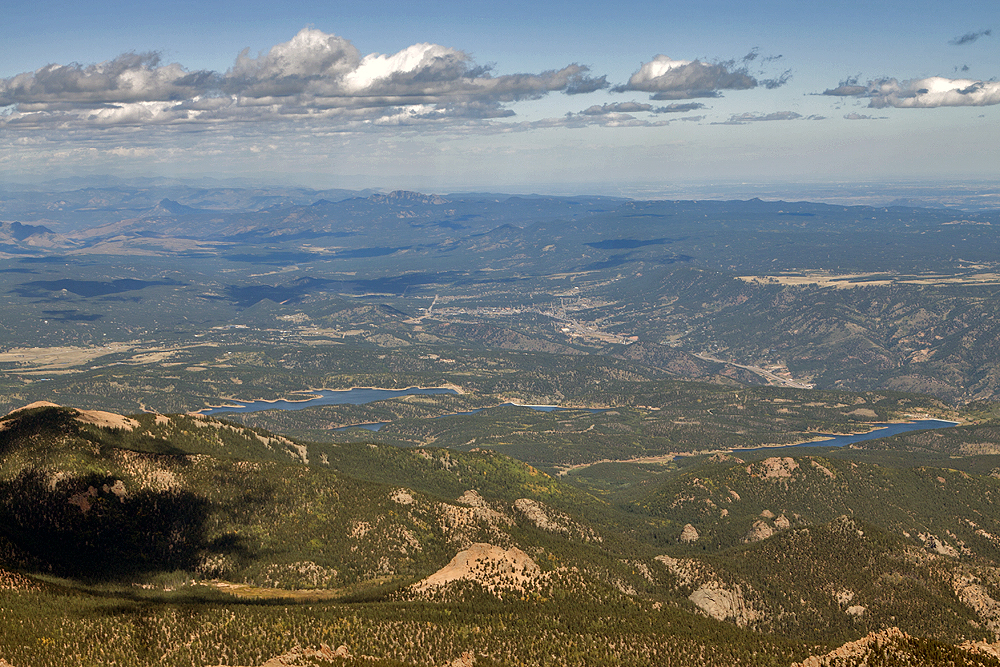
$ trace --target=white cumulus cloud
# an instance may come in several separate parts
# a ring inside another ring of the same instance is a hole
[[[0,105],[15,105],[19,111],[107,106],[120,103],[162,101],[190,98],[206,93],[215,86],[214,73],[203,71],[189,72],[177,63],[161,65],[159,55],[152,53],[141,54],[127,53],[113,60],[87,66],[77,64],[63,65],[51,64],[32,72],[24,73],[0,81]]]
[[[856,78],[843,82],[836,88],[824,91],[824,95],[847,97],[869,98],[869,108],[933,108],[951,106],[987,106],[1000,104],[1000,82],[965,79],[951,79],[943,77],[931,77],[900,81],[894,78],[886,78],[870,81],[865,85],[860,85]]]
[[[662,54],[655,56],[653,60],[642,64],[638,70],[632,74],[627,83],[613,88],[614,92],[638,91],[652,93],[651,98],[655,100],[675,100],[718,97],[721,90],[743,90],[752,89],[762,85],[768,88],[775,88],[785,84],[790,79],[790,70],[774,78],[760,80],[750,73],[749,64],[758,58],[757,52],[753,51],[741,60],[712,63],[699,60],[676,60]],[[767,63],[778,58],[764,58],[762,62]]]
[[[224,123],[230,121],[314,120],[338,123],[392,124],[499,118],[514,114],[508,105],[521,100],[537,99],[554,92],[575,94],[607,88],[606,77],[591,77],[588,67],[576,64],[538,73],[494,74],[491,67],[477,65],[466,52],[437,44],[419,43],[392,54],[362,55],[348,39],[307,27],[288,41],[255,55],[244,49],[225,73],[202,70],[189,71],[178,63],[162,64],[157,54],[125,54],[111,61],[90,65],[53,65],[0,80],[0,105],[12,109],[0,119],[0,126],[10,129],[48,126],[55,122],[89,126]]]

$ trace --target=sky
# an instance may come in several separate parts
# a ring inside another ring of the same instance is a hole
[[[239,178],[325,187],[573,193],[669,190],[672,184],[742,182],[759,184],[1000,181],[1000,5],[994,1],[954,2],[844,0],[836,2],[706,0],[700,3],[563,1],[542,3],[466,1],[349,3],[336,0],[277,3],[256,0],[155,3],[38,1],[6,7],[0,40],[0,183],[91,175]]]

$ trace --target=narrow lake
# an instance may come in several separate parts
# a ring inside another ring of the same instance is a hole
[[[869,440],[892,436],[912,431],[935,429],[956,426],[959,422],[933,419],[927,419],[901,423],[880,423],[872,424],[873,430],[867,433],[847,435],[819,434],[828,436],[826,439],[786,446],[755,448],[741,451],[756,451],[766,449],[786,449],[790,447],[841,447]]]
[[[296,410],[319,406],[348,404],[357,405],[409,395],[458,394],[456,390],[445,387],[425,388],[417,387],[411,387],[404,389],[354,388],[347,390],[312,390],[300,392],[312,397],[297,401],[282,400],[268,401],[263,400],[244,402],[233,400],[231,405],[204,410],[199,414],[210,415],[226,413],[245,413],[276,409],[281,410]]]

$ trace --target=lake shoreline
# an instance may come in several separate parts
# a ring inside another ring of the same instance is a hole
[[[729,456],[744,452],[756,452],[764,450],[781,450],[791,448],[804,448],[814,445],[818,447],[833,447],[838,448],[842,446],[821,444],[831,439],[812,440],[795,443],[764,445],[756,447],[703,450],[680,452],[675,452],[624,459],[603,459],[591,462],[568,465],[557,465],[553,467],[559,477],[566,476],[572,472],[605,463],[664,464],[669,463],[676,459],[700,456]],[[963,423],[953,421],[934,418],[887,422],[877,422],[872,424],[913,424],[930,421],[942,422],[952,426],[940,426],[935,428],[948,428]],[[834,437],[847,437],[868,435],[881,429],[873,428],[868,431],[843,435]],[[904,433],[931,429],[911,429]],[[869,440],[879,439],[875,437]]]
[[[414,385],[403,388],[373,387],[354,387],[343,389],[312,388],[294,391],[288,393],[310,396],[302,399],[279,398],[275,399],[224,399],[241,405],[210,405],[200,410],[186,413],[193,416],[206,416],[211,412],[246,412],[261,411],[269,409],[265,407],[258,410],[245,410],[249,406],[257,404],[267,404],[271,405],[283,403],[290,404],[301,404],[321,400],[325,398],[324,394],[347,394],[356,391],[406,392],[412,390],[419,390],[415,394],[435,390],[444,390],[455,395],[464,395],[468,393],[459,386],[451,383],[434,387],[421,387]],[[368,402],[374,402],[378,400],[389,400],[400,396],[391,396],[384,399],[377,399]],[[357,405],[356,403],[339,403]],[[400,394],[402,396],[414,394]],[[276,408],[280,409],[293,409],[291,408]],[[328,405],[337,405],[336,402]]]
[[[868,423],[873,427],[866,431],[840,434],[832,433],[824,433],[818,435],[829,436],[821,439],[813,439],[795,443],[758,446],[759,447],[733,449],[728,451],[735,452],[758,451],[764,449],[776,449],[806,447],[813,445],[819,447],[842,447],[847,445],[837,445],[823,444],[842,438],[848,438],[859,437],[860,441],[873,440],[882,437],[891,437],[915,431],[954,427],[962,424],[962,422],[933,418],[925,418]],[[939,422],[946,425],[921,428],[906,429],[900,432],[867,438],[863,437],[898,425],[921,424],[927,422]]]

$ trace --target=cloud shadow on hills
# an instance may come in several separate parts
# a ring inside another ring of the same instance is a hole
[[[84,298],[97,297],[144,289],[148,287],[159,286],[182,286],[186,284],[173,280],[148,281],[135,279],[120,279],[109,281],[96,281],[65,279],[48,281],[33,281],[21,284],[8,292],[27,298],[47,298],[50,294],[65,291]]]
[[[447,272],[412,273],[368,279],[348,280],[338,280],[304,277],[283,285],[229,285],[225,291],[228,297],[240,307],[249,307],[265,299],[279,303],[298,303],[308,296],[321,292],[331,292],[347,294],[355,294],[376,293],[402,295],[410,289],[436,283],[451,283],[468,276],[466,272],[449,271]]]
[[[95,473],[62,479],[55,486],[43,471],[29,470],[12,479],[0,482],[0,532],[21,556],[21,565],[79,579],[106,581],[124,580],[144,573],[193,570],[206,554],[231,553],[239,555],[246,550],[239,537],[209,540],[207,526],[210,509],[209,501],[189,491],[137,490],[118,496],[112,489],[116,481],[111,475]]]
[[[589,247],[601,250],[628,250],[653,245],[661,245],[673,243],[674,239],[664,238],[648,240],[628,239],[609,239],[593,242],[583,243]]]

